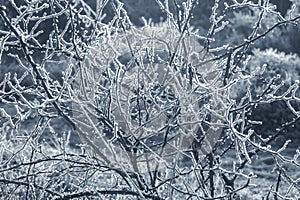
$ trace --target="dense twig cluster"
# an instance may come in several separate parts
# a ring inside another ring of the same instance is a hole
[[[298,125],[300,117],[299,81],[295,80],[298,76],[294,74],[287,83],[281,76],[266,77],[270,63],[261,63],[257,66],[252,66],[251,55],[261,51],[253,49],[254,45],[284,25],[299,25],[299,9],[295,3],[286,17],[277,12],[269,1],[215,1],[211,8],[210,25],[205,34],[191,25],[200,1],[194,0],[153,1],[166,17],[165,22],[154,24],[144,19],[144,27],[137,28],[132,22],[124,4],[119,0],[98,0],[94,2],[79,0],[69,1],[63,0],[16,1],[10,0],[0,5],[1,82],[0,87],[0,184],[1,198],[56,199],[88,198],[139,199],[236,199],[245,197],[257,186],[261,187],[259,172],[253,163],[268,162],[267,166],[277,173],[273,183],[258,195],[276,199],[293,199],[300,195],[300,173],[295,173],[300,167],[297,137],[289,139],[285,137],[290,128]],[[242,13],[252,9],[256,19],[250,33],[243,42],[223,44],[217,42],[219,36],[231,25],[228,20],[237,10]],[[293,117],[266,135],[255,127],[261,123],[254,115],[257,109],[281,101]],[[275,22],[266,28],[265,21],[271,18]],[[289,60],[295,57],[288,55]]]

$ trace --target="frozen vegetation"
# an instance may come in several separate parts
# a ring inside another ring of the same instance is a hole
[[[226,199],[300,199],[300,193],[300,123],[300,92],[299,87],[300,55],[300,3],[296,0],[214,0],[99,0],[95,1],[89,0],[9,0],[0,2],[0,195],[0,199]]]

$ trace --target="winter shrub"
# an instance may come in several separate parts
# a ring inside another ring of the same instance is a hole
[[[214,63],[210,62],[198,66],[198,70],[192,67],[209,57],[204,48],[200,46],[192,32],[180,39],[183,35],[172,25],[165,23],[154,25],[148,25],[142,28],[128,30],[126,34],[120,33],[109,34],[110,39],[102,38],[91,47],[86,58],[82,74],[77,74],[76,83],[80,94],[78,98],[83,100],[96,99],[95,107],[106,116],[106,120],[111,121],[114,127],[101,122],[101,128],[99,134],[91,128],[88,134],[84,133],[83,137],[89,143],[97,144],[97,149],[105,146],[105,140],[98,143],[103,134],[111,138],[120,136],[114,136],[106,130],[117,129],[126,140],[122,142],[118,141],[121,145],[115,144],[118,154],[122,154],[115,162],[121,162],[120,159],[126,158],[126,153],[120,153],[124,150],[128,151],[135,148],[140,149],[139,158],[134,162],[135,166],[126,166],[134,170],[143,171],[142,160],[153,159],[152,164],[156,163],[157,154],[168,162],[173,162],[167,157],[175,153],[179,157],[189,157],[187,153],[194,143],[201,137],[201,130],[207,121],[211,112],[220,113],[219,101],[223,101],[216,94],[221,84],[219,73]],[[169,142],[163,154],[158,151],[164,143],[164,137]],[[86,116],[77,114],[76,120],[84,123]],[[214,134],[215,139],[209,141],[211,146],[221,133],[216,130]],[[205,147],[199,149],[200,154],[207,154],[210,150]],[[211,108],[205,108],[209,103],[207,98],[213,98],[216,102],[210,104]],[[215,123],[217,118],[212,115],[210,123]],[[80,110],[80,105],[75,104],[75,110]],[[82,91],[82,82],[86,83]],[[98,121],[91,116],[91,121]],[[200,78],[196,73],[202,74]],[[203,141],[208,139],[205,135]],[[107,157],[113,157],[110,153]],[[172,159],[177,156],[172,155]],[[88,99],[83,96],[87,95]]]
[[[199,1],[195,0],[153,1],[153,13],[160,13],[164,22],[152,24],[149,13],[142,14],[146,8],[141,8],[135,13],[132,5],[118,0],[76,1],[19,1],[11,0],[0,4],[0,39],[1,49],[0,104],[0,197],[14,199],[239,199],[256,197],[270,199],[296,199],[299,195],[299,146],[295,134],[300,117],[299,110],[298,71],[299,57],[290,53],[283,53],[266,41],[274,41],[278,35],[283,34],[281,26],[298,26],[300,17],[297,3],[284,19],[269,1]],[[145,19],[132,18],[143,15]],[[137,5],[146,6],[140,0]],[[160,16],[152,21],[160,22]],[[291,40],[285,34],[286,42]],[[202,27],[194,27],[198,23]]]

